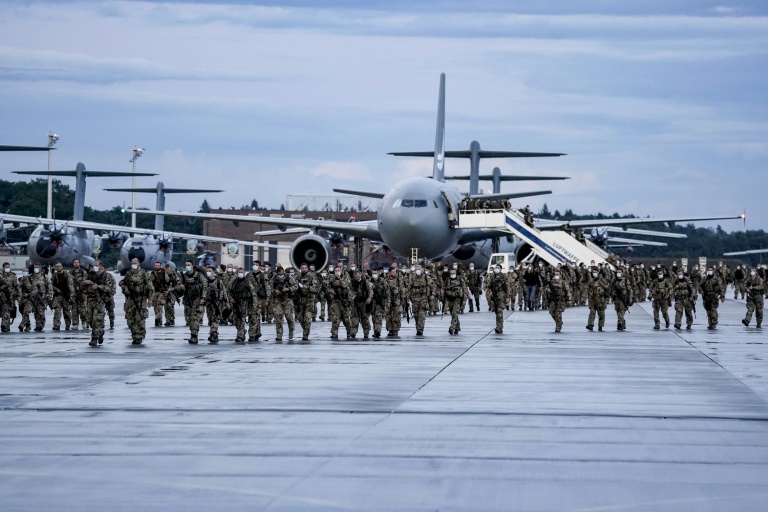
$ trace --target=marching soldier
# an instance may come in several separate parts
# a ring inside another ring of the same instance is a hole
[[[234,279],[230,280],[229,291],[229,295],[232,301],[232,316],[237,331],[235,343],[244,343],[246,333],[245,324],[252,310],[251,303],[258,300],[253,284],[253,280],[247,279],[244,269],[241,267],[235,270]]]
[[[515,270],[515,266],[510,265],[507,272],[505,276],[508,282],[509,298],[509,302],[506,307],[509,311],[510,307],[514,313],[515,305],[515,292],[517,289],[519,278],[520,277]]]
[[[68,272],[64,272],[62,263],[57,262],[54,267],[54,272],[51,278],[53,296],[51,308],[54,312],[53,323],[53,330],[58,331],[61,327],[61,318],[63,313],[65,324],[65,330],[70,330],[71,320],[71,309],[74,299],[75,292],[73,276]]]
[[[718,300],[723,303],[725,299],[725,285],[720,276],[715,276],[715,272],[712,267],[708,267],[707,272],[707,277],[702,281],[701,288],[704,306],[707,313],[708,321],[708,330],[715,330],[718,322]]]
[[[29,295],[29,299],[34,315],[36,325],[34,330],[38,332],[43,331],[46,319],[45,316],[46,306],[52,304],[52,288],[50,282],[45,274],[41,271],[41,267],[40,263],[35,263],[33,269],[33,273],[30,277],[32,288]]]
[[[302,341],[308,341],[312,322],[314,318],[317,299],[317,295],[320,290],[320,286],[319,281],[315,273],[309,271],[306,262],[300,265],[300,272],[297,281],[297,286],[296,295],[299,300],[299,306],[297,316],[303,332]]]
[[[482,293],[482,277],[481,272],[475,269],[474,263],[470,263],[468,272],[466,276],[468,289],[468,294],[469,312],[474,312],[475,308],[480,313],[480,296]]]
[[[741,299],[745,299],[745,282],[747,277],[746,270],[746,266],[742,269],[742,265],[737,265],[733,275],[734,300],[738,300],[738,295],[741,294]]]
[[[343,277],[341,268],[337,267],[334,271],[334,275],[326,284],[326,290],[325,292],[329,302],[329,308],[328,312],[331,323],[331,339],[338,339],[338,335],[339,323],[343,321],[347,334],[347,339],[351,338],[351,328],[348,310],[351,292],[349,282]]]
[[[413,314],[416,324],[416,336],[422,336],[429,307],[429,301],[435,297],[435,286],[430,277],[424,274],[420,265],[415,265],[414,276],[410,279],[409,288],[409,295],[413,310]]]
[[[86,270],[82,268],[79,259],[73,259],[73,269],[69,271],[73,279],[74,293],[74,301],[72,305],[72,317],[71,328],[78,331],[80,322],[82,319],[83,328],[87,330],[88,326],[87,320],[86,301],[85,292],[82,285],[83,281],[88,278]]]
[[[683,312],[685,312],[686,324],[686,329],[690,331],[693,321],[693,309],[696,292],[693,284],[684,274],[682,270],[677,270],[677,278],[674,284],[673,293],[675,300],[675,321],[674,325],[675,329],[680,329],[682,320]]]
[[[459,312],[462,304],[466,297],[466,283],[457,274],[457,269],[453,268],[450,271],[449,281],[445,284],[443,291],[444,295],[444,312],[446,307],[451,315],[451,324],[449,328],[449,334],[457,334],[460,330]]]
[[[353,278],[350,284],[351,292],[353,300],[350,309],[350,326],[351,338],[355,338],[359,327],[362,323],[363,335],[364,339],[369,339],[370,325],[367,310],[372,301],[372,290],[370,282],[362,276],[359,270],[353,274]]]
[[[752,317],[753,310],[755,312],[756,322],[756,327],[760,330],[763,317],[764,295],[766,291],[765,282],[757,273],[753,268],[745,282],[744,287],[747,292],[747,310],[746,317],[741,322],[748,327]]]
[[[396,268],[391,268],[386,279],[389,289],[389,294],[387,300],[389,305],[386,311],[386,320],[387,336],[390,337],[398,336],[399,328],[400,330],[402,320],[400,295],[401,291],[401,287],[398,274]]]
[[[555,322],[555,332],[561,332],[563,324],[562,314],[566,306],[570,306],[572,302],[572,297],[569,285],[561,277],[561,271],[555,270],[551,279],[545,290],[549,312]]]
[[[659,310],[663,315],[666,324],[666,328],[669,328],[670,322],[668,312],[669,303],[672,295],[673,284],[667,279],[662,271],[658,271],[655,279],[651,281],[649,288],[649,293],[652,299],[654,324],[654,330],[660,330],[660,321]]]
[[[0,277],[0,313],[2,316],[2,323],[1,332],[9,332],[12,321],[16,316],[16,302],[20,294],[19,282],[15,273],[11,271],[10,264],[7,262],[3,264],[3,271]]]
[[[119,284],[122,291],[125,296],[124,311],[128,326],[132,334],[132,344],[137,345],[141,344],[146,335],[145,321],[148,316],[147,305],[151,306],[154,290],[151,279],[146,272],[139,267],[139,260],[135,258],[131,260],[131,268],[125,275]]]
[[[206,269],[206,276],[207,284],[204,295],[206,311],[208,317],[209,327],[209,335],[208,340],[210,344],[217,344],[219,340],[219,326],[222,315],[222,310],[227,304],[227,291],[223,279],[218,276],[214,269],[210,267]]]
[[[166,301],[168,296],[168,290],[171,284],[170,277],[162,267],[161,263],[155,262],[153,271],[151,274],[151,282],[153,289],[153,294],[151,298],[154,309],[155,327],[163,326],[163,314],[165,310]],[[166,321],[169,319],[166,316]]]
[[[594,320],[597,313],[598,318],[598,331],[602,331],[605,324],[605,311],[607,307],[607,301],[610,294],[611,284],[601,276],[596,266],[591,272],[591,278],[588,284],[585,295],[589,305],[589,312],[588,323],[586,327],[588,330],[592,331],[594,327]]]
[[[489,306],[491,311],[495,312],[496,316],[496,320],[495,333],[503,333],[504,313],[505,304],[509,301],[509,283],[505,276],[501,273],[502,267],[498,263],[493,270],[493,274],[486,276],[485,281],[485,289],[486,297],[489,302]]]
[[[327,298],[325,294],[326,284],[329,278],[329,275],[327,269],[323,269],[320,273],[318,279],[320,288],[318,292],[317,299],[319,306],[319,317],[320,321],[325,321],[326,317],[326,311],[328,303]],[[317,316],[317,307],[315,311],[315,316]]]
[[[113,299],[115,292],[115,281],[111,274],[106,271],[106,267],[98,260],[94,262],[93,270],[88,273],[87,278],[83,281],[86,297],[86,310],[88,313],[88,317],[87,321],[91,328],[91,339],[89,343],[90,346],[96,346],[103,343],[104,339],[104,330],[105,306],[108,301]]]
[[[628,309],[633,303],[632,291],[627,282],[623,276],[623,271],[618,267],[611,288],[611,297],[614,303],[614,307],[617,315],[617,330],[622,331],[626,329],[626,325],[625,314]]]
[[[172,268],[170,264],[165,264],[165,272],[169,279],[169,285],[166,291],[165,304],[164,310],[165,316],[165,326],[175,326],[175,304],[183,294],[183,290],[180,275],[174,270]]]
[[[203,273],[195,268],[193,260],[186,260],[184,273],[180,277],[181,282],[180,287],[183,294],[183,299],[185,320],[190,329],[190,337],[187,341],[191,344],[198,344],[198,334],[205,310],[205,293],[207,286],[207,281]]]
[[[29,298],[32,290],[32,281],[28,271],[25,267],[22,272],[22,276],[19,280],[19,302],[18,306],[21,319],[18,327],[19,331],[29,332],[31,328],[30,316],[33,310],[32,304]]]
[[[371,276],[372,304],[372,308],[373,338],[380,338],[381,334],[382,324],[387,317],[389,306],[390,285],[388,281],[380,278],[380,270],[373,270]]]
[[[699,269],[698,265],[694,265],[692,270],[690,273],[689,277],[691,281],[694,288],[694,296],[692,300],[695,302],[698,296],[701,281],[702,277],[701,272]]]
[[[255,294],[255,299],[249,302],[248,325],[248,341],[251,343],[257,342],[262,336],[261,329],[261,320],[263,316],[263,309],[267,307],[268,301],[271,294],[271,286],[269,278],[266,273],[262,270],[260,262],[255,262],[252,268],[254,270],[245,277],[250,282]],[[229,289],[231,289],[231,281]]]
[[[293,295],[298,288],[296,282],[292,276],[286,274],[282,266],[278,266],[271,283],[272,291],[272,305],[274,317],[276,334],[275,343],[282,343],[283,327],[283,318],[285,318],[289,331],[288,336],[291,341],[294,336],[294,313]]]

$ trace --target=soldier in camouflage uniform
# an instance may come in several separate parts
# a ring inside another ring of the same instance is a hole
[[[695,298],[695,291],[693,283],[685,276],[682,270],[678,270],[672,293],[675,300],[675,320],[674,325],[675,329],[680,329],[683,315],[685,311],[686,325],[686,329],[690,331],[693,321],[693,306]]]
[[[185,270],[180,277],[181,282],[180,287],[183,293],[183,299],[185,320],[190,329],[190,337],[187,341],[191,344],[198,344],[198,334],[205,310],[205,299],[204,295],[207,287],[207,281],[202,270],[195,267],[192,260],[185,261]]]
[[[449,328],[449,334],[457,334],[462,329],[460,328],[459,313],[462,302],[466,299],[467,291],[466,283],[457,273],[457,269],[451,269],[449,279],[445,285],[443,290],[444,296],[444,307],[450,312],[451,318],[451,324]]]
[[[94,262],[94,270],[89,272],[82,284],[86,295],[86,310],[89,314],[88,323],[91,327],[91,339],[89,343],[90,346],[96,346],[103,343],[104,339],[104,332],[105,304],[110,300],[112,300],[115,292],[115,282],[113,277],[106,271],[106,267],[98,260]]]
[[[721,286],[723,295],[726,293],[729,280],[730,280],[730,268],[721,261],[720,261],[717,268],[712,270],[716,271],[715,272],[715,276],[721,281]]]
[[[152,280],[146,271],[141,269],[137,258],[131,259],[131,268],[120,282],[119,285],[125,297],[124,308],[125,316],[127,323],[132,335],[132,344],[137,345],[141,344],[146,335],[146,330],[145,323],[148,316],[148,305],[152,307],[152,300],[154,293],[154,288],[152,284]]]
[[[69,272],[64,272],[62,263],[57,262],[54,266],[54,273],[52,274],[51,281],[53,296],[51,308],[54,312],[53,323],[53,330],[58,331],[61,327],[61,318],[63,313],[65,324],[65,330],[70,330],[71,320],[71,307],[73,303],[75,294],[74,285],[74,280]]]
[[[33,273],[30,277],[32,289],[29,295],[29,301],[31,304],[34,315],[36,325],[34,330],[38,332],[43,331],[46,319],[45,316],[46,306],[52,304],[52,287],[50,282],[44,272],[42,272],[40,263],[35,263],[33,269]]]
[[[718,300],[723,303],[725,299],[725,290],[723,282],[719,276],[716,276],[713,267],[707,268],[707,275],[701,284],[701,290],[705,309],[707,313],[708,321],[708,330],[715,330],[718,322]]]
[[[363,335],[364,339],[369,339],[370,326],[368,310],[371,304],[373,296],[371,284],[368,279],[364,278],[360,271],[355,271],[350,286],[352,301],[350,308],[350,326],[351,338],[355,339],[359,325],[362,325]]]
[[[169,275],[164,270],[161,263],[157,262],[154,265],[154,269],[150,275],[150,279],[153,289],[152,302],[154,310],[154,325],[158,327],[163,325],[163,314],[165,310],[165,304],[168,290],[171,284]]]
[[[308,341],[312,323],[315,317],[317,297],[321,287],[318,279],[315,273],[309,271],[306,262],[300,266],[300,271],[296,280],[297,284],[296,296],[298,297],[298,306],[297,316],[303,332],[302,341]]]
[[[284,317],[289,329],[288,338],[293,340],[294,334],[294,310],[293,295],[299,287],[292,276],[286,274],[283,268],[280,265],[276,270],[275,274],[271,282],[272,294],[271,299],[274,317],[276,334],[275,343],[282,343],[283,327],[282,322]]]
[[[611,297],[614,303],[614,307],[617,314],[617,330],[622,331],[626,329],[625,313],[633,303],[632,291],[627,281],[624,278],[623,271],[618,267],[611,288]]]
[[[319,273],[318,280],[320,288],[318,293],[317,298],[319,305],[319,318],[321,321],[325,321],[327,316],[327,311],[328,301],[325,292],[326,288],[326,284],[329,278],[329,273],[327,269],[324,269]],[[316,310],[316,317],[317,315],[317,308]]]
[[[217,344],[219,340],[219,326],[222,315],[222,311],[227,304],[228,298],[228,294],[223,279],[219,277],[217,273],[214,269],[209,267],[205,270],[206,275],[207,285],[204,293],[206,312],[209,324],[209,335],[208,340],[210,344]]]
[[[744,284],[744,288],[747,292],[747,299],[746,304],[747,310],[746,317],[741,322],[748,327],[752,317],[753,311],[755,312],[756,322],[756,327],[760,330],[763,317],[764,295],[766,291],[765,282],[757,273],[753,268]]]
[[[416,324],[417,336],[423,335],[427,313],[429,309],[429,300],[433,298],[436,293],[436,286],[430,277],[424,274],[420,265],[415,266],[414,274],[410,280],[408,292]]]
[[[443,275],[442,276],[435,272],[434,267],[431,263],[424,271],[426,275],[432,278],[436,286],[436,293],[434,298],[429,301],[429,316],[435,316],[440,312],[441,304],[442,290],[447,279],[448,269],[445,265],[442,270]],[[442,306],[444,309],[444,304]]]
[[[0,274],[0,314],[2,317],[2,326],[0,330],[3,332],[10,332],[11,319],[16,317],[16,302],[20,296],[20,291],[18,279],[15,273],[11,271],[9,262],[7,262],[3,264],[2,276]]]
[[[380,338],[383,324],[388,315],[390,302],[390,282],[386,279],[381,277],[380,270],[373,270],[371,275],[372,303],[372,308],[373,338]]]
[[[611,284],[601,276],[597,268],[595,266],[591,272],[591,278],[586,291],[585,296],[588,301],[589,307],[589,312],[588,323],[586,327],[588,330],[592,331],[594,327],[594,320],[597,313],[598,318],[598,331],[602,331],[605,324],[605,311],[607,307],[607,300],[610,294]]]
[[[468,271],[466,275],[468,290],[469,311],[473,313],[475,309],[480,313],[480,296],[482,293],[482,277],[481,272],[475,269],[474,263],[470,263]]]
[[[509,302],[506,306],[506,309],[514,312],[515,308],[515,296],[519,281],[520,277],[516,271],[514,266],[510,265],[507,272],[505,276],[508,282],[509,298]]]
[[[493,274],[490,274],[485,277],[485,289],[486,297],[489,302],[490,308],[496,315],[496,320],[495,333],[503,333],[504,313],[504,308],[509,300],[509,283],[502,271],[500,263],[493,270]]]
[[[649,294],[653,301],[653,307],[654,329],[659,331],[660,327],[660,317],[659,313],[661,310],[666,324],[666,328],[669,328],[670,322],[668,311],[669,304],[672,294],[673,285],[660,270],[657,274],[656,279],[652,280],[649,286]]]
[[[741,295],[741,299],[744,299],[746,294],[745,282],[747,277],[747,270],[746,265],[743,269],[741,265],[737,265],[733,275],[734,301],[738,299],[739,294]]]
[[[75,293],[72,308],[72,317],[71,328],[78,331],[80,322],[82,319],[83,328],[88,329],[86,305],[86,297],[82,285],[83,281],[87,278],[87,272],[81,266],[79,259],[73,259],[73,269],[69,271],[73,279],[73,284]]]
[[[245,324],[251,310],[251,302],[259,300],[251,279],[246,279],[246,275],[243,267],[236,269],[235,278],[230,281],[229,290],[229,296],[232,301],[233,320],[237,330],[235,343],[244,343],[246,332]]]
[[[349,306],[351,297],[350,282],[343,276],[341,268],[337,267],[334,271],[333,275],[326,284],[325,293],[328,300],[329,307],[328,312],[331,323],[331,339],[338,339],[338,331],[340,322],[343,322],[347,333],[347,338],[351,338],[351,327],[349,319]]]
[[[171,264],[165,264],[165,271],[169,279],[169,285],[166,292],[164,312],[165,316],[165,326],[175,326],[175,305],[183,294],[183,290],[179,273],[172,269]]]
[[[22,276],[19,280],[19,301],[18,308],[21,319],[18,327],[19,331],[29,332],[31,329],[30,315],[33,311],[33,307],[29,299],[30,294],[32,290],[32,283],[30,275],[26,268],[22,271]]]
[[[402,321],[400,296],[401,290],[398,273],[396,268],[391,268],[386,278],[387,283],[389,287],[389,295],[388,299],[389,305],[386,311],[386,328],[388,332],[387,336],[390,337],[398,336]]]
[[[694,288],[694,296],[692,300],[695,302],[697,298],[700,289],[700,285],[702,277],[701,272],[698,265],[694,265],[692,270],[690,273],[689,277],[691,281]]]
[[[263,309],[267,307],[271,294],[271,287],[270,280],[266,272],[263,271],[260,262],[255,262],[252,267],[253,271],[247,274],[246,278],[250,283],[254,291],[255,299],[249,301],[248,324],[248,343],[258,342],[262,335],[261,328],[261,321],[263,317]],[[232,279],[230,279],[230,289],[231,285]],[[237,275],[233,274],[236,280]],[[231,296],[229,300],[234,300]]]
[[[549,283],[545,289],[545,294],[547,299],[549,312],[555,322],[555,332],[561,332],[563,324],[562,314],[566,306],[570,306],[572,302],[572,297],[570,287],[566,281],[562,279],[560,271],[555,270]]]

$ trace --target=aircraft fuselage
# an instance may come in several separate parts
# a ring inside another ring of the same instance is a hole
[[[94,245],[94,231],[68,227],[59,228],[55,234],[49,229],[41,225],[34,230],[29,239],[27,245],[28,264],[39,263],[46,266],[51,266],[58,262],[65,266],[72,266],[73,259],[79,259],[83,267],[92,264],[94,260],[92,256]]]

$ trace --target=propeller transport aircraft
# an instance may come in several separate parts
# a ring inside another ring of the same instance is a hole
[[[398,155],[433,156],[433,172],[430,178],[422,177],[412,178],[399,182],[386,194],[334,188],[335,192],[382,199],[375,221],[346,222],[306,219],[271,218],[248,215],[242,215],[135,210],[125,210],[133,213],[276,224],[281,228],[305,228],[312,231],[293,242],[289,252],[291,265],[297,267],[303,263],[314,264],[316,268],[324,268],[329,262],[329,240],[316,234],[320,230],[381,242],[390,250],[405,257],[441,260],[454,256],[466,261],[488,261],[491,253],[490,240],[502,238],[507,242],[503,251],[514,253],[519,261],[534,254],[556,262],[573,255],[572,251],[558,249],[562,241],[548,242],[543,231],[558,231],[569,222],[534,219],[534,227],[523,226],[522,216],[513,211],[504,216],[495,216],[491,223],[477,215],[460,215],[475,221],[461,222],[458,204],[467,196],[445,183],[444,164],[447,154],[445,150],[445,74],[440,77],[435,149],[433,153],[397,153]],[[706,216],[702,217],[615,219],[570,221],[570,226],[578,228],[617,226],[624,228],[633,224],[664,223],[745,218],[740,216]],[[477,199],[505,199],[552,193],[549,191],[484,194],[476,194],[471,191],[470,196]],[[479,157],[540,156],[560,156],[556,153],[523,153],[493,152],[482,154],[478,143],[474,149]],[[472,159],[472,147],[469,153],[455,156]],[[595,250],[601,250],[592,244]]]

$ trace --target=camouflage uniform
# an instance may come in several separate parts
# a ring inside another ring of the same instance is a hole
[[[723,283],[720,278],[713,275],[703,280],[701,284],[701,288],[704,306],[707,313],[708,321],[708,329],[715,329],[718,322],[718,312],[719,300],[724,300],[725,296],[725,291]]]
[[[16,318],[16,301],[18,300],[20,293],[18,278],[14,272],[6,272],[2,271],[2,275],[0,275],[0,314],[2,317],[2,332],[10,332],[11,318]]]
[[[251,310],[251,303],[259,299],[253,286],[253,281],[245,278],[239,278],[235,275],[235,279],[230,281],[229,290],[229,296],[232,301],[233,320],[237,330],[235,343],[244,343],[246,333],[245,324]]]
[[[509,296],[510,300],[506,307],[514,312],[515,302],[515,296],[519,279],[517,272],[510,268],[505,275],[508,283]]]
[[[54,272],[51,278],[53,297],[51,308],[54,312],[53,321],[53,330],[60,330],[62,313],[63,313],[65,324],[65,330],[69,330],[72,321],[71,314],[71,309],[74,299],[75,292],[74,285],[74,281],[70,273],[62,270],[61,272]]]
[[[308,341],[312,323],[315,317],[316,306],[317,302],[317,296],[320,290],[320,285],[319,280],[314,272],[304,271],[298,273],[296,295],[298,298],[298,306],[297,316],[303,332],[302,341]]]
[[[261,320],[263,316],[263,308],[265,308],[271,295],[271,286],[270,281],[266,273],[261,271],[257,273],[255,271],[247,274],[246,279],[250,281],[255,293],[255,299],[250,302],[248,317],[248,342],[255,342],[259,340],[261,336]]]
[[[700,289],[700,285],[702,277],[700,269],[693,269],[689,275],[691,281],[694,288],[694,294],[693,301],[695,302],[697,298]]]
[[[460,331],[459,312],[462,301],[466,299],[466,285],[461,277],[457,276],[449,279],[444,288],[444,307],[450,312],[451,318],[451,324],[449,328],[449,334],[456,334]]]
[[[589,305],[589,313],[587,329],[593,330],[595,316],[598,315],[598,330],[601,332],[605,324],[605,311],[607,307],[607,299],[610,293],[611,284],[598,274],[598,276],[591,279],[587,287],[585,295]]]
[[[475,308],[480,312],[480,296],[482,293],[482,276],[479,270],[473,269],[468,270],[466,275],[467,285],[471,294],[468,298],[469,306],[469,311],[473,312]]]
[[[77,269],[73,269],[69,271],[73,279],[73,284],[75,293],[74,300],[72,307],[72,321],[71,325],[72,329],[77,330],[79,327],[80,320],[82,320],[83,328],[88,328],[88,324],[86,318],[88,314],[86,307],[86,296],[82,284],[83,281],[87,279],[87,271],[82,268]]]
[[[662,314],[667,328],[669,327],[670,321],[668,313],[669,304],[672,294],[673,285],[668,278],[663,278],[659,281],[658,277],[650,282],[649,293],[653,301],[653,309],[654,329],[660,329],[660,321],[659,310]]]
[[[417,335],[422,335],[425,326],[426,316],[429,309],[429,301],[430,297],[436,294],[434,282],[426,274],[422,273],[421,275],[413,275],[409,284],[409,297],[412,305],[413,315],[415,319]]]
[[[194,344],[198,344],[198,334],[205,310],[204,299],[204,294],[207,287],[207,280],[203,273],[198,269],[194,267],[191,272],[184,271],[180,277],[180,286],[183,286],[183,299],[185,320],[190,329],[190,335],[189,343]]]
[[[316,306],[314,312],[314,316],[318,318],[318,310],[317,305],[319,302],[319,318],[321,321],[325,321],[327,313],[327,305],[328,301],[325,295],[325,284],[328,279],[328,273],[324,277],[321,273],[318,277],[318,284],[319,288],[316,300]]]
[[[338,333],[339,323],[343,321],[347,334],[347,338],[351,338],[351,328],[348,310],[351,292],[349,282],[342,277],[337,277],[333,275],[326,284],[325,291],[329,301],[329,319],[331,322],[331,338],[338,338]]]
[[[105,304],[110,300],[112,300],[115,292],[115,281],[111,274],[105,271],[103,272],[89,272],[85,281],[89,281],[93,284],[83,284],[86,296],[86,309],[89,314],[88,319],[88,323],[91,327],[91,340],[89,345],[95,346],[104,342],[104,332]]]
[[[721,281],[722,294],[725,295],[726,294],[730,275],[730,270],[727,265],[723,265],[716,268],[715,272],[715,276]]]
[[[382,325],[387,317],[389,307],[390,285],[388,280],[379,277],[371,280],[372,298],[372,309],[373,337],[378,339],[381,335]]]
[[[693,302],[695,299],[695,289],[693,284],[688,278],[684,277],[681,279],[676,279],[674,283],[673,294],[675,301],[675,318],[674,327],[680,330],[683,314],[685,311],[686,325],[686,329],[690,329],[693,322]]]
[[[738,299],[738,295],[741,294],[741,299],[745,299],[746,292],[745,283],[747,275],[746,272],[746,268],[743,268],[739,265],[735,270],[733,274],[734,298],[735,300]]]
[[[436,315],[440,312],[441,302],[443,302],[442,306],[444,309],[444,302],[441,301],[442,291],[446,283],[447,277],[447,266],[441,275],[435,275],[433,279],[436,289],[435,296],[429,299],[429,315],[432,316]],[[432,279],[432,273],[428,270],[424,273]]]
[[[271,280],[272,294],[271,299],[274,317],[276,335],[275,342],[282,342],[283,329],[282,320],[285,318],[289,331],[288,336],[290,340],[294,337],[294,310],[293,295],[298,288],[297,284],[293,277],[285,273],[281,275],[276,273]]]
[[[365,278],[361,277],[360,281],[353,279],[350,284],[351,294],[353,299],[350,309],[350,327],[351,337],[355,339],[359,326],[362,324],[363,335],[366,340],[369,336],[370,328],[369,313],[368,315],[369,306],[372,300],[372,288],[370,282]]]
[[[152,299],[154,292],[152,281],[148,273],[140,268],[129,270],[119,284],[120,287],[125,297],[124,307],[125,317],[129,328],[132,334],[132,344],[141,344],[146,335],[146,329],[145,324],[148,313],[147,301]]]
[[[29,332],[31,328],[30,315],[34,309],[31,302],[29,299],[32,288],[32,282],[31,277],[28,275],[20,278],[19,281],[19,301],[18,306],[21,319],[18,327],[20,331],[24,331]]]
[[[494,273],[486,275],[485,282],[485,287],[486,297],[489,302],[490,308],[496,315],[495,333],[503,333],[504,313],[505,305],[509,297],[509,283],[503,273]]]
[[[223,281],[214,270],[210,270],[211,276],[206,278],[207,284],[204,294],[206,310],[209,326],[209,335],[208,339],[209,343],[214,344],[218,343],[219,339],[219,326],[222,316],[222,311],[227,304],[228,298],[228,294]]]
[[[389,276],[387,277],[386,281],[389,287],[389,295],[387,299],[389,306],[385,309],[386,313],[386,328],[388,332],[388,336],[397,336],[401,327],[402,318],[401,314],[401,302],[400,297],[401,289],[397,275],[395,277]]]
[[[570,287],[567,282],[562,279],[554,279],[555,275],[545,289],[545,293],[548,304],[548,309],[550,314],[555,322],[555,332],[560,332],[563,325],[562,312],[565,310],[566,304],[572,302],[572,297]]]
[[[747,292],[747,303],[746,301],[747,311],[746,316],[743,322],[745,326],[748,326],[751,320],[753,311],[755,312],[756,322],[757,329],[761,327],[763,317],[764,295],[766,290],[765,281],[757,274],[746,279],[744,286]]]
[[[46,322],[45,315],[47,304],[51,303],[52,293],[52,288],[50,282],[45,274],[42,272],[29,274],[32,286],[29,296],[29,300],[35,320],[35,331],[42,331]]]
[[[168,292],[172,283],[169,274],[162,268],[151,272],[151,280],[154,292],[152,296],[155,320],[154,325],[158,327],[163,325],[163,314],[166,308],[166,301],[172,301],[173,299],[168,297]],[[166,322],[169,320],[166,315]]]
[[[621,277],[617,276],[613,281],[611,288],[611,297],[614,303],[615,310],[617,315],[617,330],[622,331],[626,329],[625,313],[633,303],[632,291],[627,281]]]

